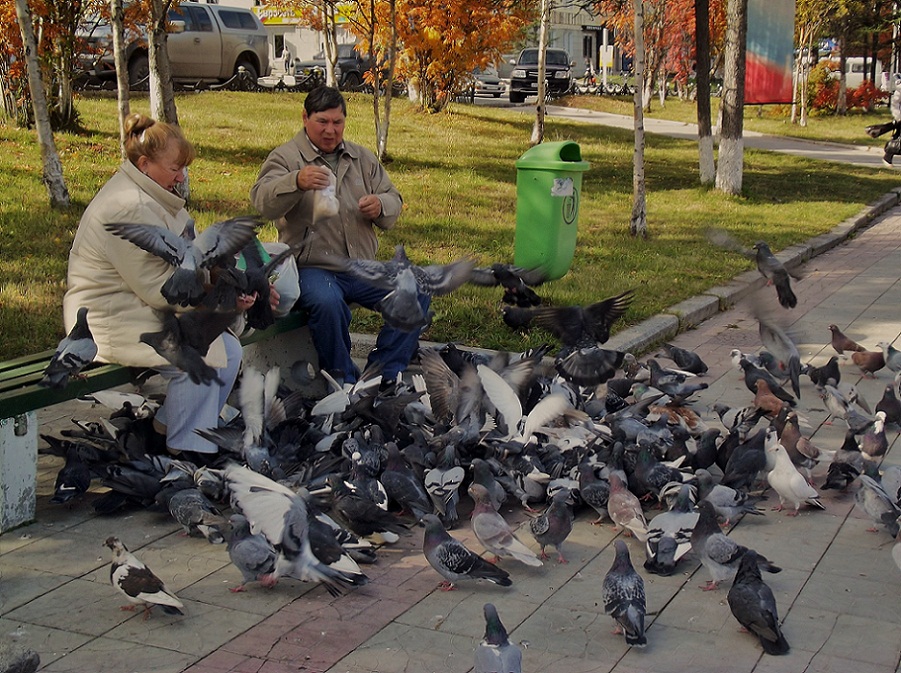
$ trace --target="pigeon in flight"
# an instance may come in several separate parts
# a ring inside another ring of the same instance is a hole
[[[755,244],[757,268],[766,279],[767,283],[775,286],[780,305],[788,309],[795,308],[797,304],[797,299],[791,287],[789,273],[781,262],[774,256],[766,242],[760,241]]]
[[[644,624],[646,605],[644,582],[632,565],[627,545],[623,540],[616,540],[614,544],[616,556],[612,566],[604,578],[602,586],[602,593],[605,613],[611,615],[617,624],[615,633],[623,633],[627,644],[633,647],[644,647],[647,643]]]
[[[430,324],[432,314],[424,311],[419,299],[420,295],[442,295],[450,293],[468,281],[475,265],[472,259],[464,258],[446,265],[417,266],[412,263],[407,256],[403,245],[396,245],[394,258],[386,262],[360,259],[345,259],[345,271],[356,278],[366,281],[377,287],[391,291],[375,305],[387,324],[401,331],[409,332],[426,327]]]
[[[513,265],[496,263],[488,267],[477,267],[472,270],[469,280],[471,284],[482,286],[501,286],[505,289],[501,300],[506,304],[524,308],[540,305],[541,299],[531,288],[542,284],[546,279],[546,271],[542,268],[525,269]]]
[[[105,225],[106,230],[133,243],[142,249],[161,258],[175,268],[173,275],[162,285],[161,292],[169,303],[183,306],[198,305],[204,296],[204,272],[228,260],[250,242],[261,222],[258,218],[243,216],[215,223],[194,237],[192,221],[181,235],[175,233],[161,226],[131,223],[110,223]]]
[[[425,529],[423,544],[423,552],[430,565],[445,579],[439,586],[446,591],[454,590],[456,582],[465,579],[485,579],[501,586],[511,586],[512,582],[507,572],[471,551],[447,532],[439,518],[433,514],[427,514],[422,519]]]
[[[111,536],[103,543],[114,552],[109,574],[111,584],[130,601],[131,605],[123,606],[122,610],[134,610],[139,604],[144,606],[144,620],[148,618],[152,607],[158,605],[168,614],[182,615],[183,604],[174,594],[167,590],[162,581],[142,562],[129,552],[122,542],[117,537]]]
[[[54,388],[65,388],[68,383],[70,377],[77,377],[83,368],[92,362],[97,353],[97,347],[87,321],[88,308],[82,307],[77,311],[76,322],[70,331],[60,342],[38,385]]]

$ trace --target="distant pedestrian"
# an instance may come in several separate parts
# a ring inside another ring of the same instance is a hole
[[[883,163],[891,168],[894,156],[901,153],[901,87],[895,89],[895,91],[891,98],[890,105],[893,121],[882,124],[868,126],[866,129],[867,134],[874,138],[878,137],[892,130],[892,135],[891,139],[887,141],[884,147]]]
[[[286,74],[291,74],[292,67],[292,57],[291,53],[287,47],[283,49],[282,57],[284,62],[284,69]]]

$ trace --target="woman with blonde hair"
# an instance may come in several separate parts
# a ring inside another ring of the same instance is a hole
[[[177,189],[185,180],[186,170],[195,157],[195,149],[177,125],[157,121],[140,114],[130,114],[126,121],[125,161],[91,201],[81,219],[72,246],[68,266],[68,287],[63,304],[66,330],[74,324],[79,307],[88,307],[88,322],[98,347],[97,360],[133,367],[156,369],[168,382],[166,398],[155,419],[158,430],[165,434],[168,451],[205,462],[204,454],[216,454],[216,445],[200,437],[194,430],[214,427],[237,376],[243,350],[235,335],[227,330],[212,343],[204,362],[215,369],[218,379],[207,384],[192,382],[187,373],[171,365],[150,346],[140,341],[140,335],[163,330],[162,312],[192,310],[170,305],[160,291],[175,269],[169,263],[105,229],[107,223],[134,223],[162,227],[180,235],[194,224]],[[240,296],[235,304],[238,311],[248,310],[255,298]],[[275,291],[269,301],[279,301]]]

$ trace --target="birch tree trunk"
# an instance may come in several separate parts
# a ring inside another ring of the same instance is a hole
[[[545,112],[547,87],[546,82],[546,53],[548,41],[548,28],[551,0],[541,0],[540,11],[540,21],[538,55],[539,61],[538,66],[538,98],[536,106],[536,116],[530,141],[530,145],[534,146],[543,142],[545,122]]]
[[[720,130],[720,144],[716,188],[728,194],[739,195],[742,189],[743,171],[743,118],[745,59],[745,48],[747,24],[747,0],[728,0],[725,55],[724,86],[722,100],[722,124]]]
[[[696,58],[697,112],[699,143],[699,165],[700,181],[702,185],[710,185],[714,183],[716,171],[711,118],[710,83],[710,44],[709,21],[709,0],[695,0]]]
[[[26,0],[15,0],[16,14],[22,36],[29,85],[35,120],[35,124],[42,157],[42,181],[47,188],[51,206],[55,208],[63,208],[71,206],[70,197],[64,180],[62,165],[56,148],[50,121],[46,97],[37,56],[37,46],[33,28],[31,11]]]
[[[113,42],[113,50],[117,79],[118,120],[120,140],[120,150],[123,161],[126,157],[125,148],[125,120],[130,112],[130,98],[128,68],[125,58],[125,44],[123,23],[124,15],[123,0],[110,0],[111,25]]]
[[[171,0],[151,0],[150,5],[151,9],[150,32],[148,43],[148,54],[150,77],[150,113],[154,119],[178,125],[178,118],[173,89],[170,64],[166,47],[167,37],[166,27],[168,11],[171,5]]]
[[[337,43],[337,31],[334,0],[323,0],[321,10],[322,8],[324,27],[323,33],[324,39],[324,49],[326,73],[325,74],[325,84],[331,87],[338,88],[338,83],[336,72],[336,65],[338,56]]]
[[[394,76],[397,58],[396,2],[396,0],[389,0],[389,12],[391,29],[388,56],[388,70],[385,83],[384,100],[384,117],[380,120],[379,111],[380,89],[380,74],[374,51],[370,45],[370,62],[374,70],[373,100],[375,119],[377,156],[380,162],[384,162],[387,157],[387,150],[391,105],[393,94]],[[372,24],[373,34],[375,29],[375,14],[373,1]],[[372,38],[369,45],[373,44]]]
[[[633,182],[633,203],[630,221],[630,235],[647,238],[646,184],[644,166],[644,154],[645,140],[643,120],[643,86],[645,62],[644,56],[645,52],[643,32],[644,28],[644,0],[635,0],[634,17],[635,52],[634,63],[634,72],[635,92],[633,96],[634,121]]]

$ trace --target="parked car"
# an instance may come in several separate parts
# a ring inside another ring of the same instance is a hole
[[[357,88],[362,84],[364,74],[369,68],[368,60],[358,53],[352,44],[338,44],[338,56],[335,73],[339,88],[346,90],[352,90]],[[295,75],[302,76],[310,75],[312,71],[317,70],[324,78],[326,66],[325,54],[321,51],[311,59],[302,61],[295,58]]]
[[[483,69],[476,68],[473,72],[473,94],[477,96],[482,95],[498,98],[506,91],[506,85],[499,77],[496,69],[490,67]]]
[[[268,75],[270,70],[267,31],[257,16],[248,9],[195,3],[182,3],[179,7],[170,9],[167,16],[167,49],[174,81],[226,81],[243,68],[255,82],[258,77]],[[112,50],[112,32],[108,22],[96,17],[85,22],[77,33],[82,42],[79,61],[82,70],[99,78],[115,78],[115,65]],[[125,53],[130,84],[134,85],[145,80],[149,73],[149,66],[146,31],[142,29],[127,33]]]
[[[538,85],[538,72],[539,48],[526,48],[521,51],[512,69],[509,91],[509,99],[511,103],[522,103],[528,95],[537,95]],[[574,64],[571,60],[568,52],[562,49],[547,48],[545,61],[548,90],[552,93],[562,94],[570,89],[572,80],[572,68]]]

